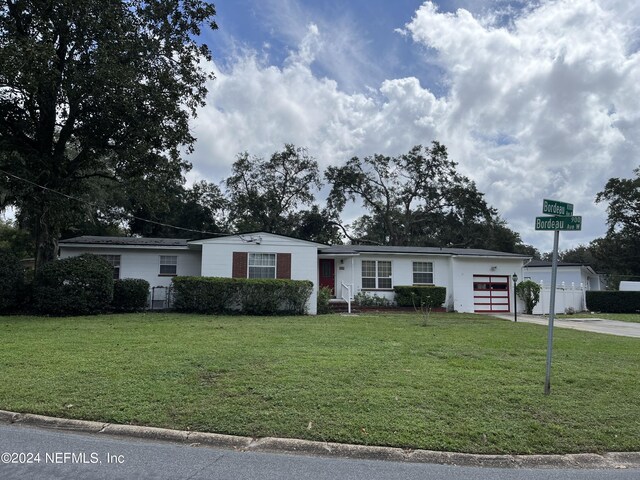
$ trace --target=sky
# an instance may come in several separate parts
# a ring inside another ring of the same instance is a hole
[[[474,181],[487,200],[522,240],[544,252],[552,249],[553,233],[534,231],[535,216],[541,216],[544,198],[574,203],[574,214],[583,216],[582,231],[561,233],[560,250],[588,243],[606,232],[606,204],[595,204],[595,197],[610,177],[631,178],[640,161],[640,2],[625,0],[573,0],[541,1],[470,0],[429,2],[399,0],[217,0],[217,30],[202,35],[212,51],[215,79],[208,84],[207,104],[192,122],[192,131],[198,140],[189,159],[194,166],[187,179],[218,183],[228,176],[233,162],[240,151],[267,158],[287,143],[306,148],[323,169],[330,165],[341,165],[353,156],[400,155],[419,143],[442,142],[462,173]],[[351,205],[342,217],[347,222],[363,213],[358,205]]]

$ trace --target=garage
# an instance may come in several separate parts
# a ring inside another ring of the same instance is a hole
[[[474,305],[474,313],[505,313],[510,311],[510,305],[509,276],[485,275],[473,275]]]

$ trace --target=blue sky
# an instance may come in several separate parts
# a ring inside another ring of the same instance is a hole
[[[368,85],[377,85],[390,75],[397,77],[413,75],[424,80],[432,80],[439,75],[421,61],[423,53],[418,49],[408,48],[409,40],[395,31],[409,21],[422,2],[413,0],[401,0],[393,2],[393,8],[389,1],[276,1],[259,2],[248,0],[217,2],[218,20],[220,31],[210,37],[215,59],[229,60],[229,52],[237,48],[247,48],[263,53],[270,64],[282,65],[304,35],[309,24],[317,24],[320,28],[335,32],[344,39],[339,48],[327,54],[354,62],[358,67],[357,72],[340,70],[337,60],[325,59],[312,65],[313,74],[338,80],[340,88],[350,92],[361,90]]]
[[[461,172],[473,179],[489,201],[523,240],[544,251],[551,249],[552,234],[533,231],[534,217],[541,214],[542,198],[555,198],[575,203],[575,213],[584,216],[583,232],[570,232],[560,237],[563,250],[605,234],[606,208],[593,202],[609,177],[631,177],[633,169],[640,165],[640,33],[640,4],[626,0],[559,0],[534,2],[491,0],[427,2],[404,0],[314,0],[221,0],[216,3],[219,30],[203,34],[215,57],[211,67],[217,78],[210,85],[207,103],[191,126],[199,142],[189,159],[195,166],[188,179],[204,179],[218,183],[228,175],[236,154],[242,151],[267,157],[287,143],[306,147],[322,166],[341,164],[353,155],[402,154],[415,145],[438,140],[445,144]],[[356,204],[344,212],[346,222],[362,213]]]

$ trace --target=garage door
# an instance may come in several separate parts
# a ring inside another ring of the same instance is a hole
[[[477,313],[504,313],[510,311],[509,276],[499,276],[473,275],[474,302],[474,311]]]

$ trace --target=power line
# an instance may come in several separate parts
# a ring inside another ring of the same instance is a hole
[[[0,169],[0,172],[17,180],[24,182],[41,189],[61,196],[90,206],[94,208],[99,209],[98,205],[83,199],[52,189],[16,175]],[[125,212],[124,215],[136,220],[160,226],[172,228],[179,230],[203,234],[221,236],[230,236],[235,235],[230,233],[212,232],[187,228],[139,217],[130,213]]]

